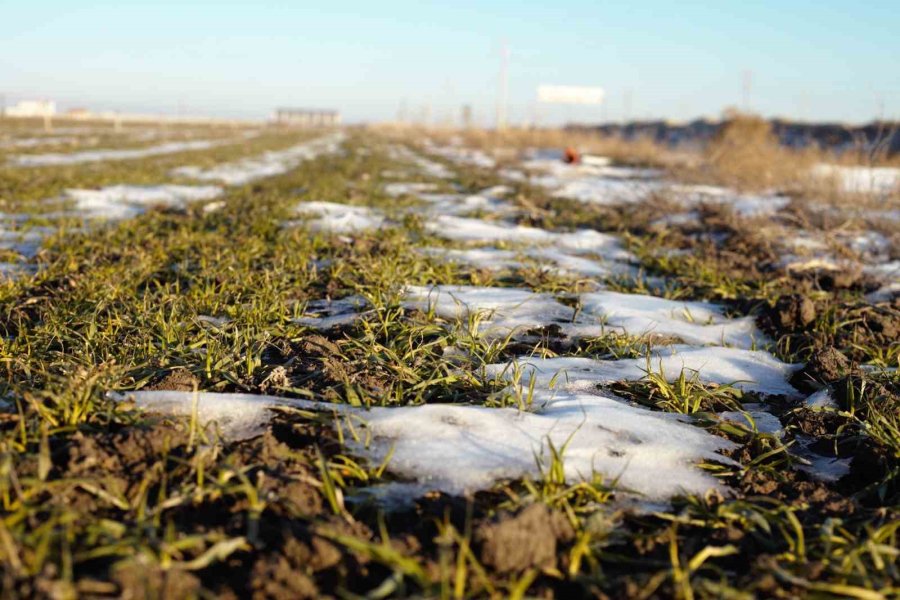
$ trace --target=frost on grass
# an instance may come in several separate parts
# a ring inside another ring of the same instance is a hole
[[[799,365],[783,363],[767,352],[714,346],[704,347],[674,345],[656,350],[647,357],[634,359],[602,360],[581,357],[537,358],[518,359],[507,363],[496,363],[486,367],[486,376],[520,381],[526,388],[533,379],[538,387],[549,387],[552,383],[563,390],[590,390],[601,384],[641,380],[649,373],[663,374],[668,381],[676,380],[683,371],[690,377],[696,374],[700,382],[723,385],[732,385],[743,390],[764,394],[796,397],[799,393],[787,381]]]
[[[623,333],[632,336],[657,336],[672,337],[691,344],[726,344],[749,349],[762,337],[750,318],[731,319],[724,316],[720,307],[706,302],[673,301],[645,295],[608,292],[588,293],[571,297],[580,303],[580,310],[564,304],[551,295],[522,289],[450,285],[430,287],[407,286],[404,300],[407,307],[432,312],[445,319],[467,319],[478,314],[480,332],[490,337],[504,337],[511,334],[525,334],[534,330],[554,328],[569,338],[597,337],[606,332]]]
[[[223,142],[207,140],[197,140],[193,141],[171,142],[145,148],[129,149],[105,149],[68,153],[29,154],[12,156],[9,160],[13,165],[26,167],[71,165],[83,163],[138,159],[149,157],[189,151],[206,150],[221,144]]]
[[[551,467],[553,448],[562,453],[565,478],[572,483],[600,476],[606,483],[656,501],[683,493],[703,493],[720,485],[695,464],[702,460],[729,462],[716,452],[733,446],[730,442],[682,422],[675,416],[630,406],[614,396],[567,392],[554,393],[548,390],[535,393],[537,400],[531,410],[436,404],[421,406],[364,409],[295,399],[251,395],[178,392],[135,392],[116,396],[133,399],[138,406],[149,411],[186,416],[195,415],[201,424],[216,420],[223,434],[234,440],[260,434],[270,409],[278,406],[337,413],[336,425],[348,432],[345,419],[352,419],[359,438],[348,443],[352,451],[378,465],[388,459],[387,470],[395,476],[420,482],[423,490],[433,489],[458,494],[489,488],[499,481],[525,477],[538,478]]]
[[[341,133],[335,133],[293,146],[284,150],[266,152],[259,156],[222,164],[206,169],[194,166],[186,166],[177,168],[173,171],[174,175],[205,181],[219,181],[228,186],[240,186],[264,178],[283,174],[294,168],[304,161],[313,159],[323,155],[337,152],[345,136]]]
[[[381,227],[385,221],[385,217],[379,212],[371,208],[321,201],[312,201],[299,204],[295,210],[296,214],[308,217],[305,223],[312,231],[325,231],[337,233],[352,233]],[[288,226],[297,225],[296,221],[287,223]]]
[[[130,185],[117,185],[96,189],[66,189],[65,196],[74,203],[72,210],[75,216],[90,218],[103,218],[111,220],[120,220],[130,218],[143,213],[151,206],[163,206],[175,208],[184,208],[188,203],[215,199],[223,193],[222,187],[214,186],[195,186],[165,184],[152,186]]]

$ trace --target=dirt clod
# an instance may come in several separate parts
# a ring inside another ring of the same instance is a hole
[[[791,378],[791,382],[794,386],[807,391],[813,391],[846,376],[852,370],[852,362],[843,354],[831,346],[814,352],[807,364]]]
[[[199,379],[186,369],[175,369],[154,381],[144,389],[151,390],[180,391],[193,391],[198,389],[200,385]]]
[[[816,307],[814,302],[805,296],[796,294],[781,297],[776,303],[772,313],[776,326],[782,329],[791,330],[795,330],[807,326],[815,320],[816,316]]]
[[[514,516],[504,515],[498,522],[484,525],[477,530],[476,539],[481,545],[481,559],[485,564],[493,567],[499,572],[515,572],[534,567],[549,569],[556,567],[556,551],[558,542],[571,539],[573,532],[564,515],[552,512],[543,504],[533,504]]]

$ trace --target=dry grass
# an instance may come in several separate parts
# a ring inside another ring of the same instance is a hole
[[[390,125],[377,126],[380,131],[397,140],[417,142],[427,138],[439,144],[456,144],[484,151],[503,164],[519,157],[524,150],[531,148],[577,148],[580,152],[607,156],[618,164],[664,168],[674,179],[687,183],[719,184],[747,192],[779,191],[833,205],[877,208],[900,206],[900,189],[877,196],[849,193],[841,187],[839,177],[814,176],[811,168],[820,163],[868,167],[900,167],[900,156],[888,156],[882,146],[867,150],[862,143],[859,150],[840,153],[813,148],[798,149],[782,146],[773,131],[771,123],[758,116],[732,113],[716,137],[702,150],[674,149],[647,138],[629,140],[597,132],[514,128],[503,130],[431,128]]]
[[[729,120],[706,148],[703,155],[703,169],[707,179],[710,175],[717,183],[743,190],[778,189],[793,189],[805,179],[809,170],[819,160],[813,151],[793,150],[781,146],[772,130],[771,124],[759,117],[738,115]]]
[[[387,125],[378,127],[380,131],[402,140],[419,140],[426,137],[440,144],[459,143],[466,147],[482,150],[501,161],[516,158],[524,151],[531,148],[557,148],[561,150],[567,147],[577,148],[580,152],[607,156],[621,164],[670,168],[691,160],[689,153],[671,149],[647,139],[627,140],[594,132],[544,128],[539,129],[512,128],[501,131],[481,129],[464,129],[404,127]]]

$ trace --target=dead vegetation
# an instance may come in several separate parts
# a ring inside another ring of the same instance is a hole
[[[900,167],[900,157],[890,156],[882,144],[865,145],[861,140],[857,148],[836,152],[809,148],[790,148],[780,145],[770,122],[756,115],[730,112],[712,141],[701,150],[673,148],[647,138],[630,139],[581,130],[568,130],[555,128],[512,128],[500,131],[480,129],[462,129],[383,126],[378,129],[395,139],[416,143],[428,138],[441,145],[457,145],[483,151],[502,164],[520,156],[527,149],[573,147],[584,153],[609,157],[616,164],[664,168],[674,179],[688,183],[713,183],[749,192],[782,191],[798,198],[813,200],[820,204],[838,207],[871,207],[900,206],[900,187],[875,197],[849,192],[843,188],[839,177],[813,173],[813,168],[822,163],[848,167]]]

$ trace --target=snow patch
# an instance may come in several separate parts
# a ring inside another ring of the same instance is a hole
[[[643,379],[648,372],[663,373],[669,382],[677,379],[683,370],[697,375],[701,382],[722,385],[732,384],[743,390],[773,395],[797,396],[798,392],[786,381],[800,366],[783,363],[767,352],[723,347],[695,347],[680,344],[655,350],[647,358],[612,360],[600,360],[578,357],[518,359],[510,362],[493,364],[486,367],[486,375],[510,380],[520,377],[524,387],[533,379],[538,387],[544,388],[555,382],[560,389],[581,391],[595,389],[597,385],[623,381],[631,381]]]
[[[361,310],[367,306],[367,301],[362,296],[354,295],[344,298],[335,300],[329,299],[312,301],[307,304],[302,316],[293,320],[297,324],[321,330],[352,324],[362,316]]]
[[[193,186],[165,184],[152,186],[130,185],[116,185],[98,189],[66,189],[65,196],[74,203],[73,210],[75,215],[88,218],[103,218],[111,220],[120,220],[130,218],[143,213],[151,206],[159,205],[174,208],[182,208],[193,202],[215,199],[223,193],[222,187],[214,186]]]
[[[325,231],[337,233],[353,233],[366,230],[380,228],[385,222],[385,217],[379,212],[367,207],[349,205],[320,201],[313,201],[300,204],[295,210],[297,214],[316,218],[311,218],[305,222],[312,231]],[[298,222],[288,222],[287,226],[296,225]]]
[[[137,159],[142,158],[183,152],[209,149],[223,143],[219,141],[205,140],[197,140],[195,141],[171,142],[145,148],[131,149],[102,149],[70,153],[53,153],[18,155],[12,156],[8,159],[13,165],[22,167],[57,166],[96,162]]]
[[[145,410],[183,416],[195,414],[201,422],[217,421],[222,432],[231,439],[241,439],[260,434],[270,409],[278,406],[335,413],[340,427],[342,418],[354,419],[356,429],[364,428],[368,443],[350,442],[351,450],[377,464],[391,456],[386,469],[395,475],[421,482],[423,490],[434,489],[457,495],[489,488],[498,481],[526,477],[537,478],[550,467],[551,446],[563,452],[564,471],[567,481],[591,480],[598,473],[607,481],[650,499],[662,500],[681,493],[702,493],[720,486],[715,479],[693,465],[702,460],[728,461],[716,452],[733,447],[733,443],[681,422],[678,417],[628,405],[614,396],[540,391],[540,401],[533,410],[438,404],[410,407],[362,409],[296,399],[253,395],[154,391],[142,391],[114,395],[118,399],[130,399]]]
[[[828,388],[823,388],[806,398],[805,403],[806,407],[814,409],[831,408],[838,408],[837,402],[836,402],[830,389]]]
[[[585,229],[569,233],[552,232],[537,228],[512,224],[501,221],[491,221],[447,215],[442,215],[426,224],[426,230],[445,239],[464,242],[493,243],[513,243],[550,245],[559,250],[566,250],[578,253],[593,253],[611,260],[634,260],[633,255],[625,250],[620,239],[616,236]]]
[[[222,164],[206,169],[195,166],[183,166],[173,170],[174,175],[205,181],[219,181],[228,186],[240,186],[264,178],[284,174],[304,161],[311,160],[323,155],[336,153],[345,138],[344,134],[339,132],[302,143],[280,151],[268,151],[259,156]]]
[[[766,339],[758,332],[751,318],[730,319],[723,316],[721,308],[710,303],[675,301],[643,295],[611,292],[594,292],[575,296],[581,306],[578,312],[550,295],[517,288],[506,288],[449,285],[429,287],[407,286],[404,301],[405,307],[434,312],[439,317],[450,320],[467,319],[474,315],[481,315],[480,332],[489,337],[502,337],[525,334],[529,331],[556,327],[563,336],[570,338],[598,337],[611,329],[633,336],[654,335],[675,337],[684,342],[696,344],[728,344],[742,348],[752,348],[758,340]]]
[[[852,193],[885,195],[894,192],[900,185],[900,168],[889,167],[842,166],[823,163],[815,166],[811,171],[813,176],[817,178],[835,181],[842,191]]]
[[[669,300],[651,296],[603,291],[580,295],[583,313],[601,318],[609,328],[618,329],[629,335],[653,334],[674,337],[691,344],[729,345],[749,349],[764,338],[756,328],[752,317],[731,319],[724,316],[722,307],[706,302]]]

